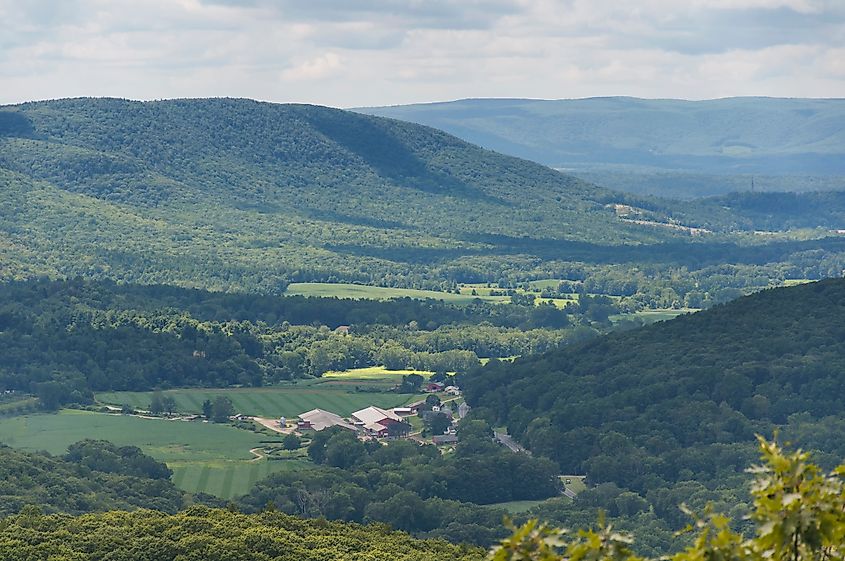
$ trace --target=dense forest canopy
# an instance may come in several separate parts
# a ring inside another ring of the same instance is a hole
[[[469,421],[460,425],[455,453],[445,456],[433,445],[421,446],[415,441],[395,441],[387,444],[359,442],[351,433],[338,429],[326,430],[316,434],[308,449],[309,457],[319,466],[311,470],[277,473],[260,482],[237,503],[248,513],[260,510],[268,503],[289,514],[364,522],[385,522],[395,528],[428,537],[443,537],[451,541],[488,545],[503,536],[502,520],[506,513],[495,504],[512,501],[544,499],[559,496],[560,486],[556,465],[547,459],[514,453],[492,442],[492,429],[482,421]]]
[[[0,558],[10,561],[50,558],[79,560],[104,559],[115,561],[162,561],[193,560],[222,561],[241,560],[270,561],[365,561],[390,558],[399,561],[481,561],[486,556],[483,549],[453,545],[441,540],[419,540],[381,525],[366,526],[322,520],[306,520],[271,511],[248,515],[196,506],[174,516],[155,511],[113,512],[72,517],[67,515],[44,515],[30,511],[0,521]]]
[[[175,513],[186,505],[185,496],[170,481],[171,473],[167,466],[144,454],[137,447],[118,447],[104,441],[84,441],[72,445],[65,456],[56,457],[43,453],[29,453],[0,445],[0,517],[18,513],[28,505],[37,505],[41,512],[49,513],[58,512],[72,514],[143,508]]]
[[[608,508],[612,514],[635,516],[651,512],[678,528],[684,520],[676,504],[712,500],[731,510],[741,504],[742,469],[753,457],[753,434],[770,434],[779,426],[785,439],[820,452],[819,458],[828,465],[845,455],[841,440],[833,436],[842,429],[845,389],[845,280],[835,279],[795,287],[769,290],[712,309],[632,331],[618,333],[544,354],[517,360],[512,364],[493,362],[463,377],[462,386],[476,414],[506,425],[530,450],[556,460],[564,473],[584,473],[595,487],[575,501]],[[566,519],[576,514],[566,508],[545,514]]]
[[[845,486],[843,480],[844,464],[828,472],[810,461],[810,455],[801,451],[785,451],[778,443],[759,438],[762,461],[748,469],[755,475],[750,494],[754,503],[746,519],[752,524],[746,533],[740,533],[732,530],[730,518],[709,508],[699,512],[688,510],[692,523],[682,532],[690,537],[690,544],[673,555],[658,557],[675,561],[699,561],[703,559],[740,559],[750,561],[776,560],[783,561],[818,561],[841,558],[845,541]],[[490,558],[494,561],[644,561],[636,552],[636,544],[629,536],[619,532],[600,515],[597,525],[575,531],[550,527],[533,519],[515,530],[512,536],[502,542]]]

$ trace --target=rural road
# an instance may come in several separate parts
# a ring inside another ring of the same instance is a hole
[[[506,433],[496,432],[494,430],[494,437],[496,441],[502,444],[508,448],[515,453],[521,453],[530,454],[530,452],[518,444],[511,436]]]
[[[254,455],[256,457],[248,461],[252,462],[256,462],[266,458],[266,456],[263,452],[263,448],[258,447],[256,448],[250,449],[250,453]]]

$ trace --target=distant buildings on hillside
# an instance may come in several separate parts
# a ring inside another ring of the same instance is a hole
[[[452,403],[440,405],[429,405],[424,399],[402,407],[385,409],[372,405],[352,413],[348,419],[330,411],[315,409],[299,415],[296,424],[296,431],[320,431],[333,427],[337,427],[354,432],[362,438],[384,438],[393,437],[397,438],[407,436],[411,430],[411,425],[408,421],[409,417],[420,415],[424,420],[434,412],[444,413],[452,421],[456,421],[466,416],[470,408],[466,403],[462,402],[456,406]],[[433,437],[431,441],[437,444],[450,444],[458,441],[451,426],[446,434]],[[454,386],[445,387],[441,383],[439,392],[454,388],[452,395],[460,395],[460,390]]]

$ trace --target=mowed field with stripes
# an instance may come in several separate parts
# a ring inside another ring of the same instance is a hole
[[[72,410],[64,410],[53,414],[43,413],[0,419],[0,443],[32,451],[46,451],[55,455],[64,454],[70,444],[85,439],[99,439],[108,440],[120,446],[133,445],[168,465],[173,471],[173,481],[181,489],[191,492],[204,492],[226,499],[245,494],[255,482],[274,472],[289,469],[307,469],[310,463],[300,460],[269,460],[251,452],[268,445],[279,444],[282,439],[224,425],[210,423],[157,419],[148,419],[132,416]]]
[[[45,451],[57,455],[64,454],[70,444],[85,439],[108,440],[120,446],[133,445],[168,465],[173,472],[173,481],[179,488],[192,493],[205,493],[228,499],[247,493],[254,483],[277,471],[309,468],[310,462],[299,458],[269,459],[263,453],[263,448],[281,446],[282,435],[253,432],[226,424],[166,419],[75,410],[63,410],[54,414],[39,413],[0,419],[0,443],[32,451]],[[224,396],[231,399],[236,411],[246,415],[276,418],[283,416],[291,418],[317,407],[345,416],[370,405],[388,408],[403,405],[420,398],[417,394],[399,394],[386,390],[395,385],[395,376],[386,380],[339,377],[340,379],[314,381],[281,387],[220,389],[178,389],[161,392],[174,398],[178,413],[202,413],[202,402]],[[96,395],[98,402],[119,407],[127,404],[137,410],[148,410],[153,392],[110,392]],[[371,391],[355,391],[365,387]]]
[[[261,388],[215,389],[181,389],[164,391],[163,394],[174,398],[178,413],[201,413],[204,400],[214,401],[219,396],[229,397],[237,413],[248,415],[275,418],[283,416],[291,418],[315,408],[327,410],[346,417],[353,412],[371,405],[388,408],[404,405],[419,398],[414,394],[399,394],[391,392],[355,392],[353,382],[330,384]],[[128,405],[136,409],[147,410],[151,402],[152,392],[109,392],[96,394],[96,399],[101,403],[116,406]]]

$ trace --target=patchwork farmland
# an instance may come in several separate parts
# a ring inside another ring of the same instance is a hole
[[[253,483],[276,471],[306,467],[308,462],[297,460],[270,460],[256,456],[249,450],[263,447],[273,438],[227,425],[142,418],[134,416],[114,415],[72,410],[64,410],[58,413],[21,416],[0,420],[0,442],[14,447],[32,451],[45,451],[57,455],[62,455],[70,444],[87,438],[108,440],[120,446],[133,445],[166,464],[174,471],[173,480],[178,487],[188,492],[203,492],[227,499],[246,493]]]

